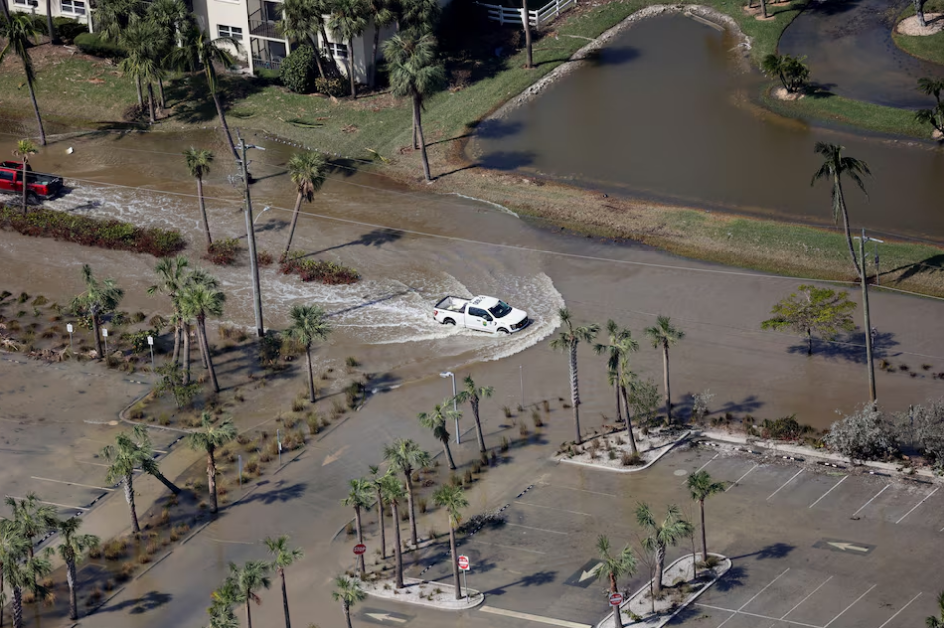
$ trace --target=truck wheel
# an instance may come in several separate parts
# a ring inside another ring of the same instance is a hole
[[[444,325],[452,325],[454,326],[456,324],[454,320],[450,318],[446,318],[443,322]]]
[[[41,201],[37,194],[33,193],[29,193],[27,197],[27,204],[29,205],[36,206],[41,204]]]
[[[498,333],[507,335],[510,332],[506,329],[504,328],[500,328],[496,331],[498,331]]]

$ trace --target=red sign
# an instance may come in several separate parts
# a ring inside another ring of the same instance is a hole
[[[359,556],[364,554],[366,551],[366,545],[362,544],[359,543],[354,546],[353,549],[354,554]]]
[[[609,601],[610,605],[616,607],[622,604],[623,600],[623,595],[618,592],[616,593],[612,593],[609,597]]]
[[[470,570],[470,562],[467,556],[462,555],[458,557],[458,566],[460,570],[465,571]]]

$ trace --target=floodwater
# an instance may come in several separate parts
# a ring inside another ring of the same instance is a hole
[[[944,150],[930,142],[897,140],[823,128],[775,116],[752,103],[766,79],[742,68],[737,38],[679,15],[656,17],[634,25],[603,50],[596,62],[564,78],[535,100],[512,112],[506,119],[482,125],[480,136],[469,145],[469,156],[488,167],[550,177],[609,193],[645,197],[667,202],[826,224],[832,222],[829,186],[824,181],[811,188],[811,176],[820,164],[813,148],[817,140],[843,144],[848,155],[867,161],[875,177],[866,181],[869,198],[850,186],[847,196],[854,223],[876,231],[944,241],[944,213],[939,210],[944,193]]]

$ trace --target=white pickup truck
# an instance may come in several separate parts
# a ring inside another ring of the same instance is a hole
[[[492,333],[513,333],[524,329],[531,322],[526,312],[512,307],[497,298],[482,295],[469,299],[453,296],[446,296],[435,305],[433,313],[434,319],[441,324],[463,326],[470,329]]]

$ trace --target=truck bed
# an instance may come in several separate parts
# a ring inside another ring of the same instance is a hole
[[[462,312],[465,305],[469,303],[469,299],[466,299],[454,296],[447,296],[436,304],[435,308],[458,313]]]

